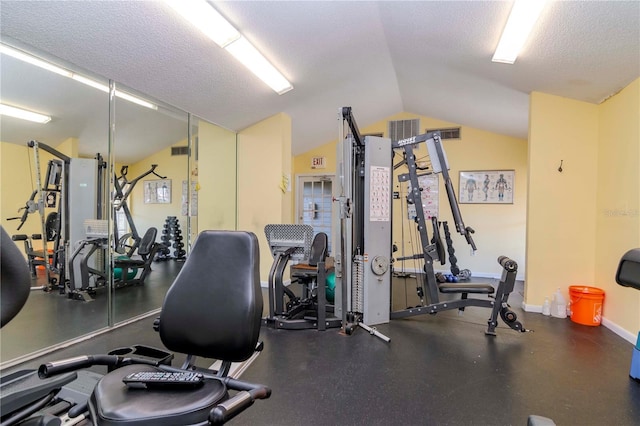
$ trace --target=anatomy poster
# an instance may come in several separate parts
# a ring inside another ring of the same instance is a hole
[[[459,203],[464,204],[513,204],[513,200],[515,173],[515,170],[500,170],[496,171],[460,171],[458,199]]]
[[[422,188],[421,195],[425,219],[429,220],[433,217],[438,217],[439,211],[439,182],[438,175],[434,174],[419,176],[418,181],[421,190]],[[416,216],[416,209],[415,204],[409,204],[407,211],[409,220],[413,220]],[[409,194],[411,191],[411,183],[409,180],[407,190]]]

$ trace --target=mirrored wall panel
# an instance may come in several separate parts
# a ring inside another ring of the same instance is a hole
[[[189,167],[188,114],[161,103],[122,85],[116,85],[114,155],[114,211],[115,223],[114,232],[117,245],[114,261],[114,321],[118,323],[161,307],[164,295],[186,259],[188,234],[188,193]]]
[[[108,277],[91,274],[83,278],[78,271],[88,249],[95,248],[94,253],[86,257],[90,269],[101,269],[106,261],[106,238],[106,227],[87,232],[88,221],[107,219],[107,164],[109,117],[108,81],[68,67],[63,64],[48,62],[1,44],[0,90],[2,95],[0,117],[1,181],[1,224],[23,253],[32,275],[30,296],[21,312],[1,330],[1,358],[3,363],[86,334],[107,326],[108,310],[107,298],[95,288],[108,286]],[[94,244],[79,250],[88,238],[98,238]]]
[[[1,63],[0,157],[1,161],[0,202],[1,225],[15,240],[32,275],[30,296],[22,310],[0,332],[0,361],[3,368],[76,339],[138,317],[152,314],[160,308],[166,291],[181,268],[198,233],[206,229],[232,230],[237,228],[236,177],[236,133],[162,103],[131,88],[78,69],[61,61],[0,43]]]

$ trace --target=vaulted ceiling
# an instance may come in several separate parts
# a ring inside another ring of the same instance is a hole
[[[598,104],[640,76],[640,1],[559,1],[548,4],[523,51],[514,65],[494,63],[490,60],[511,8],[511,2],[487,1],[362,2],[358,1],[250,1],[216,2],[211,3],[265,55],[292,82],[294,90],[278,96],[229,55],[160,1],[0,1],[0,26],[3,39],[27,46],[128,86],[236,132],[281,111],[292,117],[293,154],[299,154],[337,137],[337,108],[351,105],[361,128],[402,110],[521,138],[527,138],[529,92],[538,91]]]

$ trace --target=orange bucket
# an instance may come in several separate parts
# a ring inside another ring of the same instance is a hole
[[[573,322],[584,325],[591,326],[600,326],[602,318],[602,310],[605,293],[602,289],[586,286],[569,286],[570,304],[570,317]]]

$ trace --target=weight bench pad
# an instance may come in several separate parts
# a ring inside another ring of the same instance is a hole
[[[441,293],[463,293],[486,294],[493,294],[495,290],[492,285],[486,284],[463,284],[447,283],[443,283],[439,285],[439,289]]]

